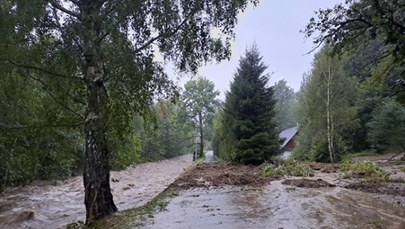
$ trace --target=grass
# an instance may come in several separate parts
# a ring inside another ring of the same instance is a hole
[[[405,166],[404,166],[399,169],[401,172],[405,172]]]
[[[205,158],[203,157],[201,157],[199,158],[194,162],[198,165],[205,163]]]
[[[366,150],[368,151],[356,152],[358,153],[347,154],[342,156],[342,161],[350,160],[357,157],[375,156],[382,155],[373,150]]]
[[[342,164],[340,171],[343,172],[345,178],[353,177],[357,177],[366,178],[366,181],[377,182],[386,182],[390,181],[389,174],[387,174],[384,170],[370,162],[355,162],[348,160]]]
[[[383,222],[381,221],[374,221],[370,223],[369,222],[368,227],[370,229],[384,229],[386,228]]]
[[[285,164],[277,166],[272,164],[266,165],[263,169],[261,173],[261,175],[266,176],[300,176],[307,177],[313,175],[311,174],[309,166],[303,164],[293,160],[291,161],[287,161]]]
[[[156,212],[164,211],[169,201],[168,199],[178,195],[174,190],[167,189],[161,193],[149,202],[141,207],[126,210],[100,220],[96,221],[90,226],[85,225],[82,221],[75,222],[67,225],[66,229],[121,229],[138,228],[142,226],[144,222],[153,217]]]
[[[166,190],[160,194],[152,200],[145,205],[138,208],[126,210],[122,214],[115,217],[110,221],[111,224],[104,228],[110,228],[112,229],[117,228],[121,229],[128,228],[137,228],[143,226],[143,223],[149,218],[153,218],[154,213],[159,212],[165,210],[168,203],[168,199],[173,197],[177,195],[177,192]]]

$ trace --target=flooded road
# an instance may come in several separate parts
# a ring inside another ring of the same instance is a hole
[[[206,152],[205,155],[205,161],[209,162],[213,162],[218,160],[217,156],[213,154],[215,153],[211,150],[210,150]]]
[[[84,196],[84,190],[81,176],[68,179],[54,186],[48,182],[35,182],[31,185],[23,187],[6,189],[0,198],[0,228],[4,229],[33,228],[37,229],[50,228],[59,228],[66,224],[85,219]],[[192,164],[192,155],[185,155],[180,157],[163,161],[140,164],[122,171],[115,172],[111,172],[111,187],[113,191],[114,200],[119,210],[124,210],[130,208],[138,207],[144,204],[161,192],[170,184],[182,173],[184,169]]]
[[[405,228],[405,197],[373,194],[350,190],[338,187],[332,188],[306,189],[281,184],[282,181],[274,181],[270,185],[260,188],[227,187],[216,189],[194,189],[181,191],[180,195],[170,200],[165,210],[158,213],[144,225],[144,228],[231,228],[342,228],[387,228],[400,229]]]

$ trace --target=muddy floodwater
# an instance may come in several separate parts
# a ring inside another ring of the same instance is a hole
[[[57,184],[50,184],[50,182],[34,182],[33,184],[23,187],[7,189],[0,197],[0,228],[3,229],[33,228],[38,229],[55,228],[59,228],[66,224],[80,220],[84,220],[85,215],[84,200],[84,190],[82,182],[82,177],[73,177]],[[192,155],[186,155],[177,158],[156,162],[146,163],[131,167],[123,171],[115,172],[111,172],[111,185],[113,192],[115,202],[119,210],[124,210],[130,208],[138,207],[144,204],[161,192],[181,174],[185,168],[192,164]]]
[[[179,196],[169,200],[166,209],[156,214],[144,224],[143,228],[228,228],[310,228],[394,228],[401,229],[405,228],[405,197],[374,194],[345,189],[339,187],[311,189],[295,187],[281,184],[282,181],[275,181],[268,185],[260,188],[244,187],[227,187],[211,189],[193,189],[180,192]]]
[[[354,228],[375,229],[383,228],[394,229],[405,229],[405,185],[403,181],[405,177],[405,163],[400,155],[384,155],[380,157],[364,158],[358,158],[359,161],[370,161],[379,166],[398,182],[377,183],[369,182],[361,183],[361,178],[355,177],[347,178],[338,170],[339,164],[310,163],[312,176],[306,177],[295,177],[289,176],[265,180],[255,176],[255,167],[233,166],[220,163],[210,163],[196,166],[193,170],[186,173],[172,185],[179,191],[178,196],[165,199],[167,205],[163,211],[159,210],[154,214],[131,225],[141,225],[141,228],[165,229],[170,228],[260,228],[283,229],[298,228],[325,228],[350,229]]]

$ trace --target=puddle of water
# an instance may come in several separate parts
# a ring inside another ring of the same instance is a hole
[[[66,224],[80,220],[84,221],[85,213],[84,202],[84,190],[82,183],[82,177],[73,177],[56,186],[46,182],[39,182],[35,184],[20,188],[8,188],[0,198],[0,228],[4,229],[27,228],[59,228]],[[111,177],[115,182],[111,182],[111,187],[113,191],[114,200],[119,210],[123,210],[141,206],[153,198],[162,191],[180,175],[184,169],[192,164],[192,155],[186,155],[176,158],[163,161],[141,164],[123,171],[115,172],[111,172]]]
[[[166,210],[158,213],[145,224],[144,228],[256,228],[366,228],[375,223],[382,223],[388,228],[405,228],[405,206],[397,202],[405,203],[405,197],[398,197],[383,195],[378,195],[339,188],[305,189],[282,185],[280,181],[276,181],[263,188],[250,188],[230,187],[206,190],[198,189],[182,191],[179,196],[169,200]]]

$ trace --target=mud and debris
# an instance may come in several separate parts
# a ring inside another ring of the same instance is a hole
[[[259,166],[233,165],[222,162],[215,163],[205,163],[197,165],[192,169],[188,171],[181,177],[169,186],[174,189],[206,188],[215,187],[219,187],[227,185],[238,186],[243,186],[247,185],[252,186],[262,186],[271,182],[276,177],[265,177],[260,175],[261,167]]]
[[[381,182],[377,183],[373,182],[355,182],[357,183],[352,183],[345,186],[344,187],[344,188],[366,192],[381,194],[388,195],[401,196],[405,197],[405,183],[391,183]]]
[[[311,180],[313,179],[287,179],[281,182],[283,183],[281,184],[288,185],[304,188],[317,188],[330,187],[334,187],[337,185],[331,184],[321,179]]]
[[[310,162],[306,164],[312,169],[316,171],[327,173],[333,173],[337,172],[340,168],[340,164],[332,163],[324,163],[314,162]]]
[[[395,178],[399,182],[370,182],[363,177],[355,177],[345,178],[340,164],[307,163],[314,173],[314,177],[303,177],[287,176],[281,177],[262,177],[270,180],[263,180],[260,176],[261,167],[235,166],[223,163],[213,163],[198,165],[175,182],[172,186],[179,191],[178,195],[169,200],[165,211],[156,212],[152,218],[142,222],[142,228],[200,228],[204,227],[215,228],[376,228],[385,228],[400,229],[405,228],[405,198],[403,194],[405,185],[401,180],[405,177],[404,168],[405,163],[397,161],[393,162],[394,157],[386,159],[380,157],[378,163],[386,173]]]

